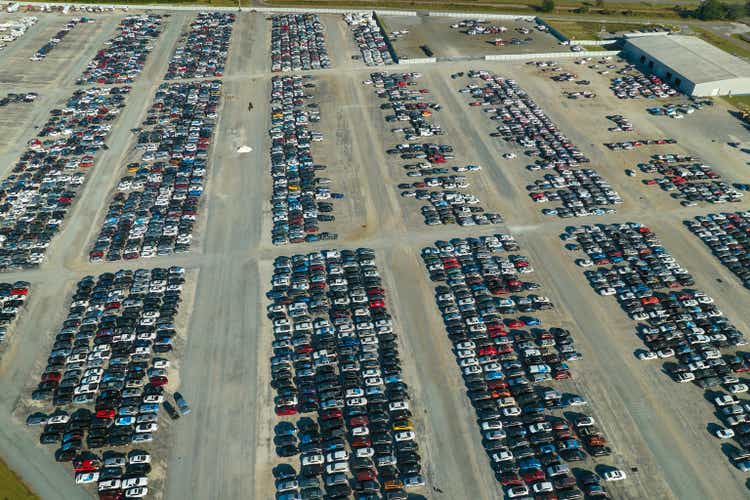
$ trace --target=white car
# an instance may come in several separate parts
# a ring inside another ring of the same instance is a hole
[[[151,461],[151,455],[147,453],[138,453],[136,454],[131,454],[129,457],[129,464],[150,463]]]
[[[149,491],[147,487],[138,487],[134,488],[130,488],[125,491],[125,498],[141,498],[146,496]]]
[[[508,159],[514,159],[517,157],[516,154],[512,153],[505,153],[504,155],[503,153],[503,158]]]
[[[97,481],[99,477],[99,472],[80,472],[76,474],[75,479],[76,484],[87,484],[92,483]]]
[[[394,436],[397,442],[408,441],[413,441],[415,438],[415,433],[411,431],[399,431],[401,432],[396,432]]]
[[[719,428],[719,429],[715,431],[715,436],[720,439],[729,439],[735,436],[734,430],[730,429]]]
[[[98,483],[98,491],[102,492],[105,491],[117,490],[121,489],[121,479],[113,479],[111,480],[103,481]]]
[[[122,484],[121,488],[124,489],[143,487],[148,485],[148,478],[144,476],[139,477],[131,478],[121,480]]]
[[[734,405],[739,402],[737,398],[731,395],[726,394],[722,394],[722,395],[715,397],[714,400],[715,405],[721,407]]]
[[[603,477],[605,481],[618,481],[626,479],[626,475],[624,471],[617,469],[604,472]]]
[[[593,266],[593,262],[589,259],[579,259],[577,262],[577,263],[580,267],[584,267],[584,268]]]
[[[349,458],[349,453],[345,450],[338,450],[333,452],[329,452],[326,456],[326,462],[330,463],[340,461],[347,461]]]
[[[538,482],[533,484],[532,489],[535,494],[549,493],[554,490],[552,483],[548,481]]]
[[[637,356],[639,360],[650,360],[657,359],[657,356],[658,357],[656,353],[652,351],[640,351]]]
[[[314,465],[318,465],[323,464],[324,458],[322,454],[313,454],[311,455],[306,455],[301,457],[302,466]]]
[[[506,494],[508,498],[513,498],[526,497],[529,493],[529,488],[525,485],[514,486],[510,487],[506,490]]]
[[[363,448],[357,448],[355,452],[355,456],[359,458],[370,458],[374,456],[374,449],[370,447],[365,447]]]
[[[736,394],[748,392],[748,387],[746,384],[742,383],[736,383],[738,384],[733,384],[728,387],[728,389],[732,394]]]
[[[424,486],[425,482],[423,477],[420,475],[415,475],[413,476],[408,476],[403,479],[403,483],[405,488]]]
[[[326,474],[331,475],[338,473],[349,473],[349,467],[348,462],[342,461],[340,462],[330,463],[326,465]]]

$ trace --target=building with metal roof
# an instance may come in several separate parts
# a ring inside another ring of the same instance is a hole
[[[750,94],[750,63],[726,52],[694,36],[673,35],[627,37],[624,41],[623,55],[643,71],[655,75],[669,83],[679,91],[692,96],[708,96]]]

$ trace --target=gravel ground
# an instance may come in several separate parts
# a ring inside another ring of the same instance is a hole
[[[335,16],[324,16],[334,69],[318,72],[321,121],[313,128],[324,133],[324,142],[313,145],[316,161],[330,165],[326,175],[346,198],[335,205],[337,220],[330,229],[340,234],[339,241],[279,249],[269,242],[270,179],[267,162],[270,24],[262,15],[238,15],[226,70],[224,95],[207,187],[191,253],[139,262],[88,264],[87,255],[134,137],[128,129],[138,126],[190,14],[172,14],[103,153],[40,270],[4,275],[2,280],[27,279],[34,290],[0,364],[5,389],[0,397],[0,453],[43,499],[90,498],[90,494],[72,483],[69,467],[54,463],[50,450],[37,445],[38,434],[24,429],[20,414],[13,413],[49,348],[47,339],[63,318],[70,289],[82,275],[129,268],[181,265],[194,270],[195,295],[180,366],[180,387],[194,411],[174,424],[164,438],[166,465],[165,498],[269,498],[273,495],[271,435],[274,422],[268,362],[270,331],[264,314],[266,286],[274,256],[315,248],[374,247],[389,295],[389,308],[397,322],[406,381],[412,393],[430,498],[498,499],[502,493],[493,479],[419,255],[420,249],[436,240],[510,230],[536,270],[535,278],[557,307],[553,321],[571,329],[584,358],[574,366],[571,387],[587,397],[615,452],[607,462],[631,470],[628,480],[610,487],[615,498],[747,499],[746,477],[734,470],[705,426],[712,418],[710,403],[696,403],[698,388],[673,384],[655,365],[638,362],[632,352],[642,346],[629,321],[614,301],[596,296],[558,239],[567,222],[542,216],[524,188],[538,174],[525,171],[523,158],[503,160],[499,154],[514,149],[489,136],[493,124],[457,91],[466,81],[449,79],[451,73],[477,67],[517,79],[626,200],[615,215],[587,220],[583,223],[637,220],[652,228],[679,262],[694,274],[697,287],[710,294],[733,323],[750,333],[744,314],[748,293],[680,222],[717,207],[681,207],[665,194],[623,174],[643,153],[611,152],[601,144],[630,136],[607,132],[607,114],[621,113],[634,123],[636,137],[676,137],[679,143],[669,151],[699,156],[731,181],[743,180],[746,156],[724,142],[747,140],[747,133],[721,103],[677,121],[645,114],[652,101],[619,101],[608,91],[609,77],[566,60],[564,68],[590,80],[597,99],[561,100],[561,92],[573,84],[557,84],[531,65],[491,63],[442,63],[412,68],[423,73],[423,84],[444,107],[435,117],[448,134],[440,140],[455,146],[458,162],[482,164],[484,171],[471,175],[472,190],[489,210],[502,213],[508,227],[424,227],[416,201],[399,198],[396,184],[403,181],[400,164],[384,152],[399,141],[384,121],[371,88],[360,84],[370,73],[350,57],[356,53],[348,28]],[[0,137],[18,134],[0,145],[0,173],[4,175],[38,124],[74,89],[72,83],[117,24],[119,14],[99,17],[69,65],[55,66],[58,51],[76,40],[74,30],[45,61],[21,66],[11,61],[40,47],[55,24],[44,18],[0,65],[2,91],[37,91],[41,97],[19,113],[14,126],[0,124]],[[56,80],[33,84],[40,71],[58,75]],[[242,144],[253,148],[247,155],[235,153]],[[746,201],[731,210],[748,209]]]

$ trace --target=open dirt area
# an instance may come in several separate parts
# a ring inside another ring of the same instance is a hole
[[[569,48],[560,44],[554,36],[547,32],[538,31],[534,21],[514,20],[488,20],[482,24],[486,26],[505,27],[506,31],[490,34],[469,35],[467,27],[451,28],[465,19],[449,17],[410,17],[382,16],[382,20],[388,33],[408,31],[405,35],[397,37],[389,36],[399,57],[404,60],[427,57],[421,46],[427,45],[436,57],[461,59],[496,54],[509,54],[567,52]],[[493,42],[497,39],[503,39],[505,46],[496,46]],[[480,20],[481,16],[469,19]],[[512,43],[512,39],[517,39],[517,44]]]
[[[721,100],[680,120],[647,115],[655,100],[618,100],[608,88],[610,76],[569,59],[559,61],[563,69],[589,81],[595,99],[566,99],[561,92],[579,88],[574,82],[557,83],[535,65],[460,61],[390,67],[389,71],[420,71],[419,83],[442,108],[433,118],[447,133],[431,141],[454,145],[456,158],[449,165],[481,164],[483,170],[466,175],[482,206],[505,217],[503,226],[426,226],[419,212],[421,201],[399,196],[398,183],[407,182],[401,162],[384,151],[403,141],[386,121],[372,87],[361,84],[371,72],[350,57],[358,53],[340,16],[323,16],[333,69],[311,72],[322,119],[310,127],[324,136],[311,146],[316,163],[327,165],[332,190],[346,196],[334,201],[336,222],[322,224],[322,230],[338,232],[338,241],[273,247],[270,237],[272,180],[269,171],[270,20],[258,13],[238,13],[224,76],[223,99],[190,254],[111,263],[88,263],[88,254],[135,140],[129,129],[139,126],[167,67],[174,46],[194,14],[172,12],[107,141],[109,150],[103,151],[39,269],[2,275],[2,281],[27,280],[33,289],[0,361],[0,454],[42,499],[91,499],[92,492],[74,485],[69,464],[55,464],[51,449],[38,444],[38,431],[24,427],[26,401],[49,351],[50,339],[62,321],[75,283],[84,276],[124,269],[185,266],[193,290],[183,298],[177,382],[193,411],[159,433],[160,475],[156,493],[165,499],[266,499],[275,496],[272,468],[282,461],[273,450],[274,394],[269,384],[272,330],[265,311],[274,257],[328,248],[373,247],[383,277],[411,399],[426,485],[415,493],[434,499],[501,499],[502,489],[494,477],[419,251],[437,240],[508,232],[514,235],[535,269],[534,279],[557,308],[542,315],[544,322],[569,328],[583,359],[572,366],[573,379],[561,382],[558,387],[584,395],[613,448],[613,456],[585,461],[582,466],[613,465],[628,471],[628,480],[606,485],[614,499],[747,499],[747,476],[734,468],[706,426],[717,419],[696,386],[674,383],[655,365],[637,360],[633,353],[642,346],[632,322],[611,298],[596,295],[558,236],[570,225],[638,221],[649,226],[740,331],[750,334],[745,314],[750,294],[681,222],[719,208],[704,204],[684,208],[667,193],[624,172],[656,152],[690,154],[715,167],[728,182],[746,182],[749,156],[726,142],[750,143],[749,134]],[[526,193],[526,186],[541,175],[528,171],[522,150],[490,135],[495,125],[458,90],[469,81],[450,74],[481,68],[516,80],[624,198],[616,214],[571,221],[544,216]],[[6,176],[36,130],[75,88],[75,79],[113,31],[123,13],[93,15],[95,23],[76,27],[44,61],[32,63],[27,60],[70,16],[38,14],[41,21],[0,57],[0,97],[8,92],[38,92],[36,102],[3,108],[0,123],[0,175]],[[494,53],[568,51],[550,35],[536,31],[530,23],[492,21],[509,29],[502,37],[534,38],[528,45],[492,47],[488,36],[471,37],[449,27],[460,18],[384,18],[388,31],[410,30],[394,44],[401,57],[424,57],[418,46],[426,44],[440,57],[456,58]],[[610,151],[602,143],[638,138],[673,137],[678,144],[645,147],[635,151]],[[608,132],[607,114],[622,114],[634,124],[634,133]],[[747,201],[724,206],[734,211],[750,209]],[[513,31],[522,25],[532,29],[527,36]],[[516,159],[502,159],[505,152],[517,153]],[[253,151],[236,153],[243,144]]]

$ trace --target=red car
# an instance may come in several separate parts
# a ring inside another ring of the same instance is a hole
[[[289,406],[286,406],[282,407],[278,407],[275,411],[277,416],[285,416],[294,415],[297,413],[297,409],[295,407]]]
[[[515,473],[511,472],[505,472],[500,476],[500,481],[503,486],[519,486],[523,484],[523,481],[519,475]]]
[[[333,408],[324,412],[320,415],[322,420],[329,420],[339,418],[341,418],[343,414],[341,410],[337,408]]]
[[[168,382],[168,378],[164,376],[156,376],[150,378],[149,381],[153,386],[157,386],[157,387],[166,385]]]
[[[87,459],[78,458],[73,461],[73,467],[75,472],[86,472],[98,470],[101,466],[101,461],[97,458],[85,458]]]
[[[41,378],[41,382],[45,382],[52,381],[58,382],[60,381],[62,376],[61,373],[57,372],[47,372],[49,373],[44,373]]]
[[[375,473],[371,470],[360,470],[356,475],[356,479],[361,482],[374,480],[376,477]]]
[[[541,481],[545,479],[545,475],[543,471],[539,469],[530,469],[523,473],[523,477],[524,481],[528,484],[537,481]]]
[[[361,436],[353,439],[351,443],[351,447],[354,448],[364,448],[369,447],[373,444],[370,438],[366,436]]]
[[[107,419],[114,418],[115,414],[115,410],[113,409],[104,409],[97,411],[95,414],[96,418],[105,419]]]
[[[349,421],[349,426],[351,427],[355,427],[366,426],[369,424],[369,420],[367,416],[363,415],[362,416],[358,416],[352,417]]]
[[[523,322],[517,319],[509,319],[511,320],[506,320],[506,325],[510,328],[514,328],[519,329],[524,327],[525,326]]]

